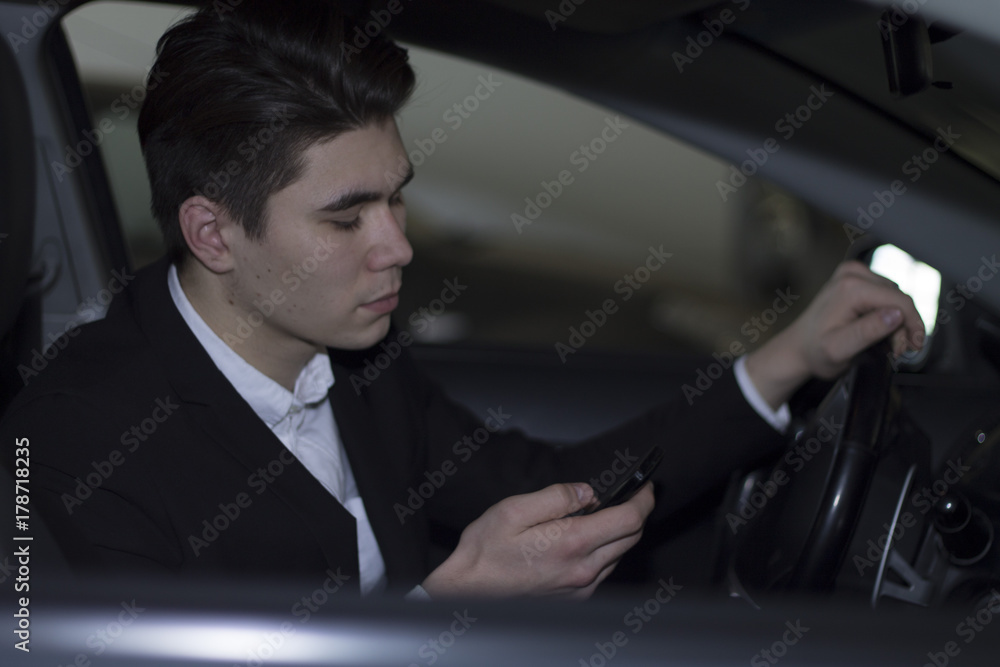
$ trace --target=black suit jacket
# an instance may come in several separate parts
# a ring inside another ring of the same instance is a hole
[[[218,370],[184,322],[171,299],[166,281],[167,261],[145,268],[112,304],[105,319],[82,327],[15,400],[0,423],[6,467],[13,469],[13,438],[30,438],[32,506],[46,520],[69,561],[78,569],[284,575],[320,578],[332,572],[347,577],[347,587],[359,590],[356,527],[353,518],[289,453]],[[404,349],[374,381],[357,391],[351,382],[381,350],[378,346],[361,352],[330,351],[335,380],[330,396],[337,426],[386,565],[390,586],[406,590],[428,574],[431,535],[457,532],[504,496],[536,490],[556,481],[584,481],[609,468],[619,453],[638,454],[654,442],[666,447],[667,459],[658,472],[658,513],[669,512],[728,476],[730,471],[777,452],[783,440],[746,404],[730,371],[691,406],[680,398],[576,447],[557,449],[517,432],[478,432],[482,445],[472,439],[484,422],[450,401],[414,364]]]

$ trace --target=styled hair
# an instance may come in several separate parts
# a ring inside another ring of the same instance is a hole
[[[156,60],[147,77],[147,93],[138,118],[138,131],[152,192],[152,209],[173,259],[181,261],[187,250],[178,220],[179,205],[197,193],[223,206],[253,240],[264,238],[267,198],[299,179],[304,169],[303,152],[314,143],[394,117],[412,93],[416,81],[406,51],[382,33],[360,32],[365,16],[340,10],[332,0],[243,0],[239,3],[216,0],[170,28],[159,40]]]

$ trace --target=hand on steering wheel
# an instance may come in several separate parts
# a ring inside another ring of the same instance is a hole
[[[899,290],[895,283],[874,273],[858,261],[848,261],[841,264],[803,313],[790,325],[747,357],[746,369],[758,391],[773,409],[781,406],[804,382],[813,377],[831,379],[846,371],[858,353],[888,336],[892,353],[897,356],[909,348],[920,350],[924,341],[924,326],[910,297]]]

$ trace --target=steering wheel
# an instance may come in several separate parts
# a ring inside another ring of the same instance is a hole
[[[772,467],[757,470],[743,478],[727,499],[725,527],[729,544],[726,572],[732,592],[788,590],[817,592],[831,590],[844,561],[881,454],[890,443],[889,431],[898,404],[892,385],[894,369],[890,343],[884,341],[859,354],[848,371],[837,380],[805,426],[790,434],[789,446]]]

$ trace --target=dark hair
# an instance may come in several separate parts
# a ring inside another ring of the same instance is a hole
[[[263,238],[266,204],[269,196],[294,182],[303,172],[302,152],[317,141],[331,139],[345,132],[390,119],[401,109],[413,90],[415,78],[405,50],[381,33],[362,32],[363,15],[340,12],[333,1],[217,0],[170,28],[158,42],[156,59],[147,79],[147,93],[138,119],[138,131],[152,191],[152,209],[175,261],[183,259],[186,247],[177,218],[181,202],[198,193],[220,204],[242,225],[249,238]]]

